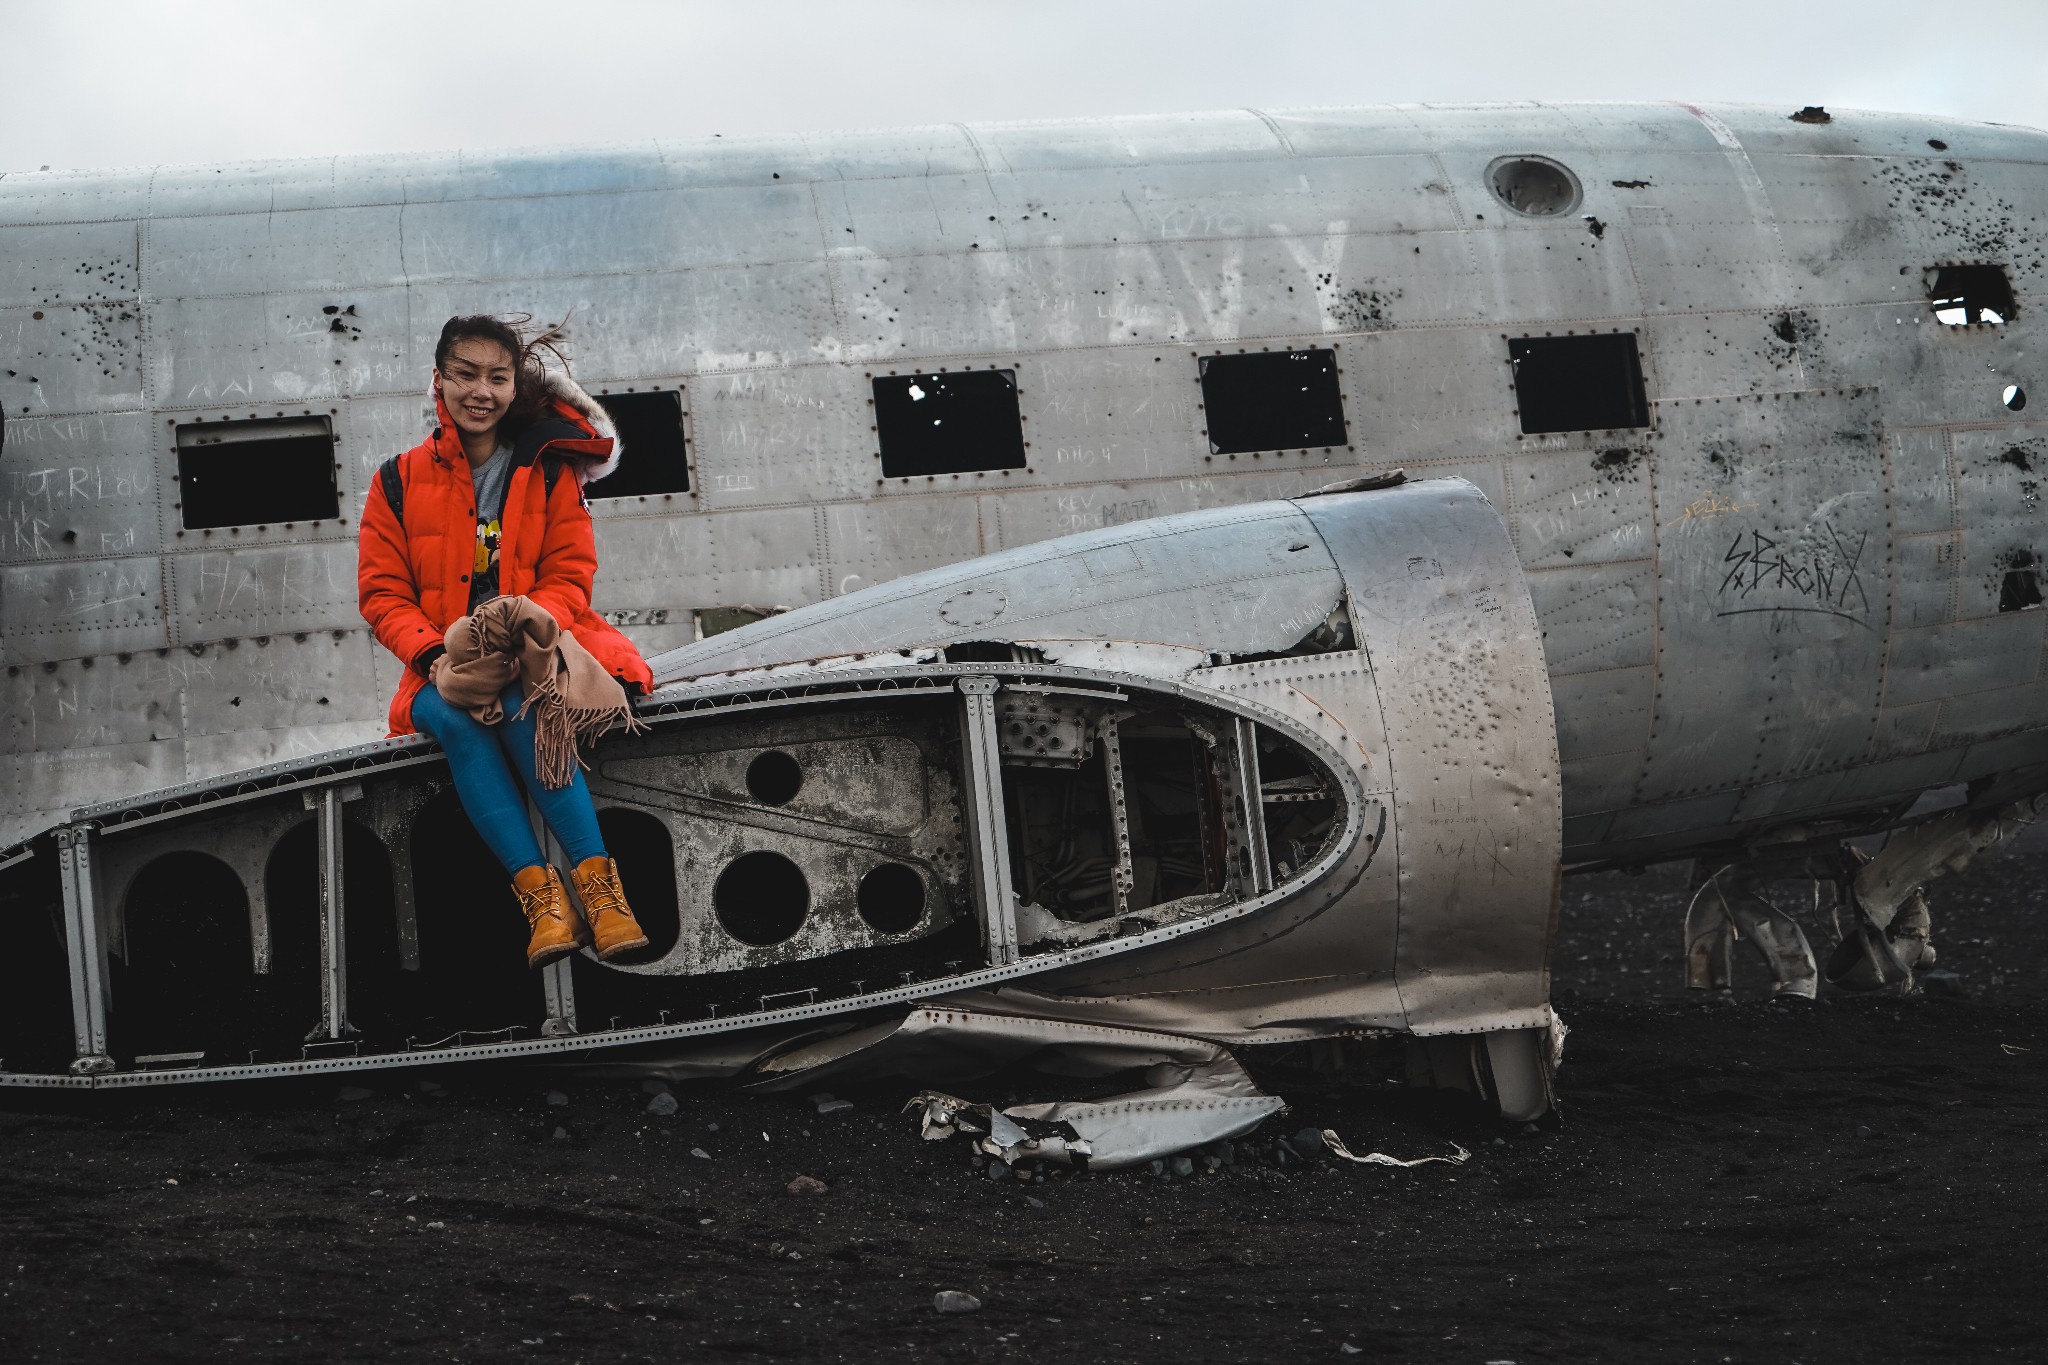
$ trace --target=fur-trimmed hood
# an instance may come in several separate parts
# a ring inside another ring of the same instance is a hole
[[[558,403],[565,404],[576,411],[597,435],[612,440],[610,456],[602,457],[565,453],[564,457],[581,485],[586,486],[616,471],[623,457],[623,443],[608,412],[565,372],[544,369],[544,390]]]
[[[623,444],[607,411],[565,372],[543,370],[543,391],[560,409],[568,409],[562,419],[576,421],[589,428],[593,435],[610,440],[610,453],[602,456],[585,453],[560,444],[553,448],[574,475],[579,486],[584,487],[611,474],[619,467],[623,454]],[[433,404],[440,429],[453,433],[454,425],[446,407],[434,391],[430,380],[428,395]],[[544,415],[539,421],[551,420]]]

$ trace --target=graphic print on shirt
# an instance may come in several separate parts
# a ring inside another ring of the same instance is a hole
[[[472,606],[497,596],[499,554],[502,537],[501,520],[495,516],[487,521],[480,518],[476,526],[476,538],[472,570]]]
[[[514,468],[510,448],[500,445],[490,459],[472,467],[472,476],[475,499],[476,537],[470,578],[471,588],[469,607],[471,611],[499,595],[500,572],[499,559],[502,540],[502,520],[510,479]]]

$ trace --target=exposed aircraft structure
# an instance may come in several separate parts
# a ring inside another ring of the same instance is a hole
[[[2040,306],[2048,136],[1899,115],[1603,106],[1254,113],[808,140],[0,179],[0,381],[9,526],[0,595],[10,714],[1,870],[10,915],[64,923],[0,1033],[8,1079],[118,1083],[575,1049],[825,1028],[913,1001],[1248,1042],[1388,1031],[1425,1039],[1426,1070],[1484,1088],[1511,1113],[1542,1108],[1550,1025],[1544,962],[1558,869],[1698,858],[1717,873],[1691,937],[1701,985],[1771,875],[1807,875],[1848,836],[1899,827],[1924,792],[1968,784],[1957,808],[1844,875],[1883,946],[1922,878],[2013,829],[2048,782],[2038,472],[2048,441],[2025,413]],[[651,736],[602,746],[593,781],[635,897],[671,895],[673,936],[646,962],[459,980],[452,925],[500,913],[464,897],[461,841],[430,746],[375,738],[391,671],[354,615],[352,517],[377,462],[418,437],[427,350],[446,315],[514,305],[579,322],[579,372],[627,437],[619,483],[594,487],[604,609],[658,659]],[[201,957],[162,931],[167,904],[207,903],[227,951]],[[232,1041],[174,1022],[196,979],[235,1009]],[[1781,934],[1773,961],[1786,988],[1811,990],[1811,951]]]
[[[430,949],[434,931],[485,940],[501,907],[445,891],[496,883],[445,842],[423,855],[421,807],[447,785],[437,750],[415,739],[386,741],[91,810],[56,840],[77,984],[73,1024],[87,1059],[129,1054],[180,1064],[168,995],[205,985],[206,1014],[240,1042],[261,1037],[250,973],[300,981],[313,1028],[295,1060],[101,1075],[111,1084],[349,1066],[588,1050],[594,1021],[607,1048],[746,1033],[754,1049],[809,1039],[823,1022],[924,999],[999,1014],[1197,1033],[1221,1041],[1289,1041],[1377,1030],[1452,1040],[1466,1070],[1477,1038],[1511,1110],[1533,1116],[1547,1106],[1547,948],[1555,917],[1559,806],[1554,734],[1535,619],[1500,517],[1467,481],[1436,480],[1167,518],[1043,543],[870,589],[663,656],[645,735],[604,742],[589,777],[654,943],[630,966],[572,959],[535,974]],[[317,943],[261,890],[237,923],[223,894],[200,922],[151,912],[167,863],[206,849],[254,888],[276,886],[271,849],[310,812],[319,881]],[[470,1040],[481,1010],[542,1005],[540,1037]],[[359,821],[392,856],[374,875],[351,874],[347,824]],[[221,949],[163,960],[165,934]],[[55,1060],[68,1040],[49,1010],[40,1049]],[[438,1019],[451,1031],[423,1050],[419,1029]],[[114,988],[109,953],[129,967]]]

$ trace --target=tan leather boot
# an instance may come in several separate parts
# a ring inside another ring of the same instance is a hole
[[[608,857],[594,857],[584,861],[572,870],[571,876],[590,923],[596,952],[602,960],[648,945],[648,940],[627,904],[619,878],[615,860]]]
[[[589,930],[568,897],[558,872],[551,864],[523,869],[514,875],[513,886],[531,931],[527,954],[530,967],[538,967],[591,941]]]

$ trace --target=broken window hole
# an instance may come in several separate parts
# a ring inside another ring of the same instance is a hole
[[[175,428],[183,527],[197,529],[331,519],[339,515],[339,497],[335,474],[335,440],[328,416],[184,424]]]
[[[1806,106],[1789,116],[1791,121],[1807,124],[1827,124],[1832,122],[1832,115],[1822,106]]]
[[[1649,419],[1636,337],[1632,332],[1559,337],[1528,337],[1509,341],[1521,428],[1524,434],[1648,427]]]
[[[1934,269],[1928,288],[1928,296],[1938,320],[1950,326],[1962,326],[1978,323],[1999,325],[2011,320],[2017,313],[2016,299],[2004,265],[1956,265]]]
[[[750,946],[765,947],[786,941],[799,931],[808,913],[810,900],[808,882],[796,864],[778,853],[762,850],[744,854],[730,862],[719,875],[713,887],[713,907],[719,923],[735,939]]]
[[[1199,375],[1212,455],[1346,445],[1343,404],[1334,349],[1312,349],[1201,357]]]
[[[619,467],[610,475],[589,485],[585,496],[595,499],[689,492],[690,480],[685,446],[680,392],[659,391],[600,395],[596,399],[613,421],[621,447]]]
[[[2044,600],[2039,581],[2038,568],[2034,555],[2027,549],[2012,552],[2009,568],[2002,580],[1999,607],[2000,612],[2021,611],[2040,607]]]
[[[945,661],[952,664],[971,663],[1010,663],[1043,662],[1043,653],[1034,648],[993,641],[963,641],[944,646],[942,653]]]
[[[1346,602],[1340,602],[1325,618],[1288,649],[1269,653],[1234,655],[1232,662],[1237,664],[1282,658],[1296,658],[1355,649],[1354,631]]]
[[[761,608],[744,606],[729,608],[702,608],[696,613],[699,638],[705,638],[760,621],[779,613],[786,608]]]
[[[1015,370],[992,370],[876,377],[872,381],[877,434],[884,478],[929,476],[1026,467]]]
[[[902,863],[890,862],[881,864],[863,876],[857,888],[856,907],[860,918],[879,933],[895,935],[914,929],[923,919],[926,905],[926,888],[923,880],[914,869]]]
[[[751,795],[762,804],[778,806],[786,804],[796,796],[803,785],[804,775],[800,764],[788,753],[778,750],[770,750],[760,754],[750,762],[745,775],[746,785]]]
[[[2002,393],[2001,400],[2004,406],[2014,412],[2024,410],[2027,402],[2027,396],[2024,389],[2016,384],[2005,386]]]
[[[1552,217],[1568,214],[1578,207],[1581,199],[1581,188],[1576,176],[1561,163],[1540,156],[1517,156],[1497,159],[1486,169],[1486,182],[1495,197],[1508,208],[1524,216]]]

